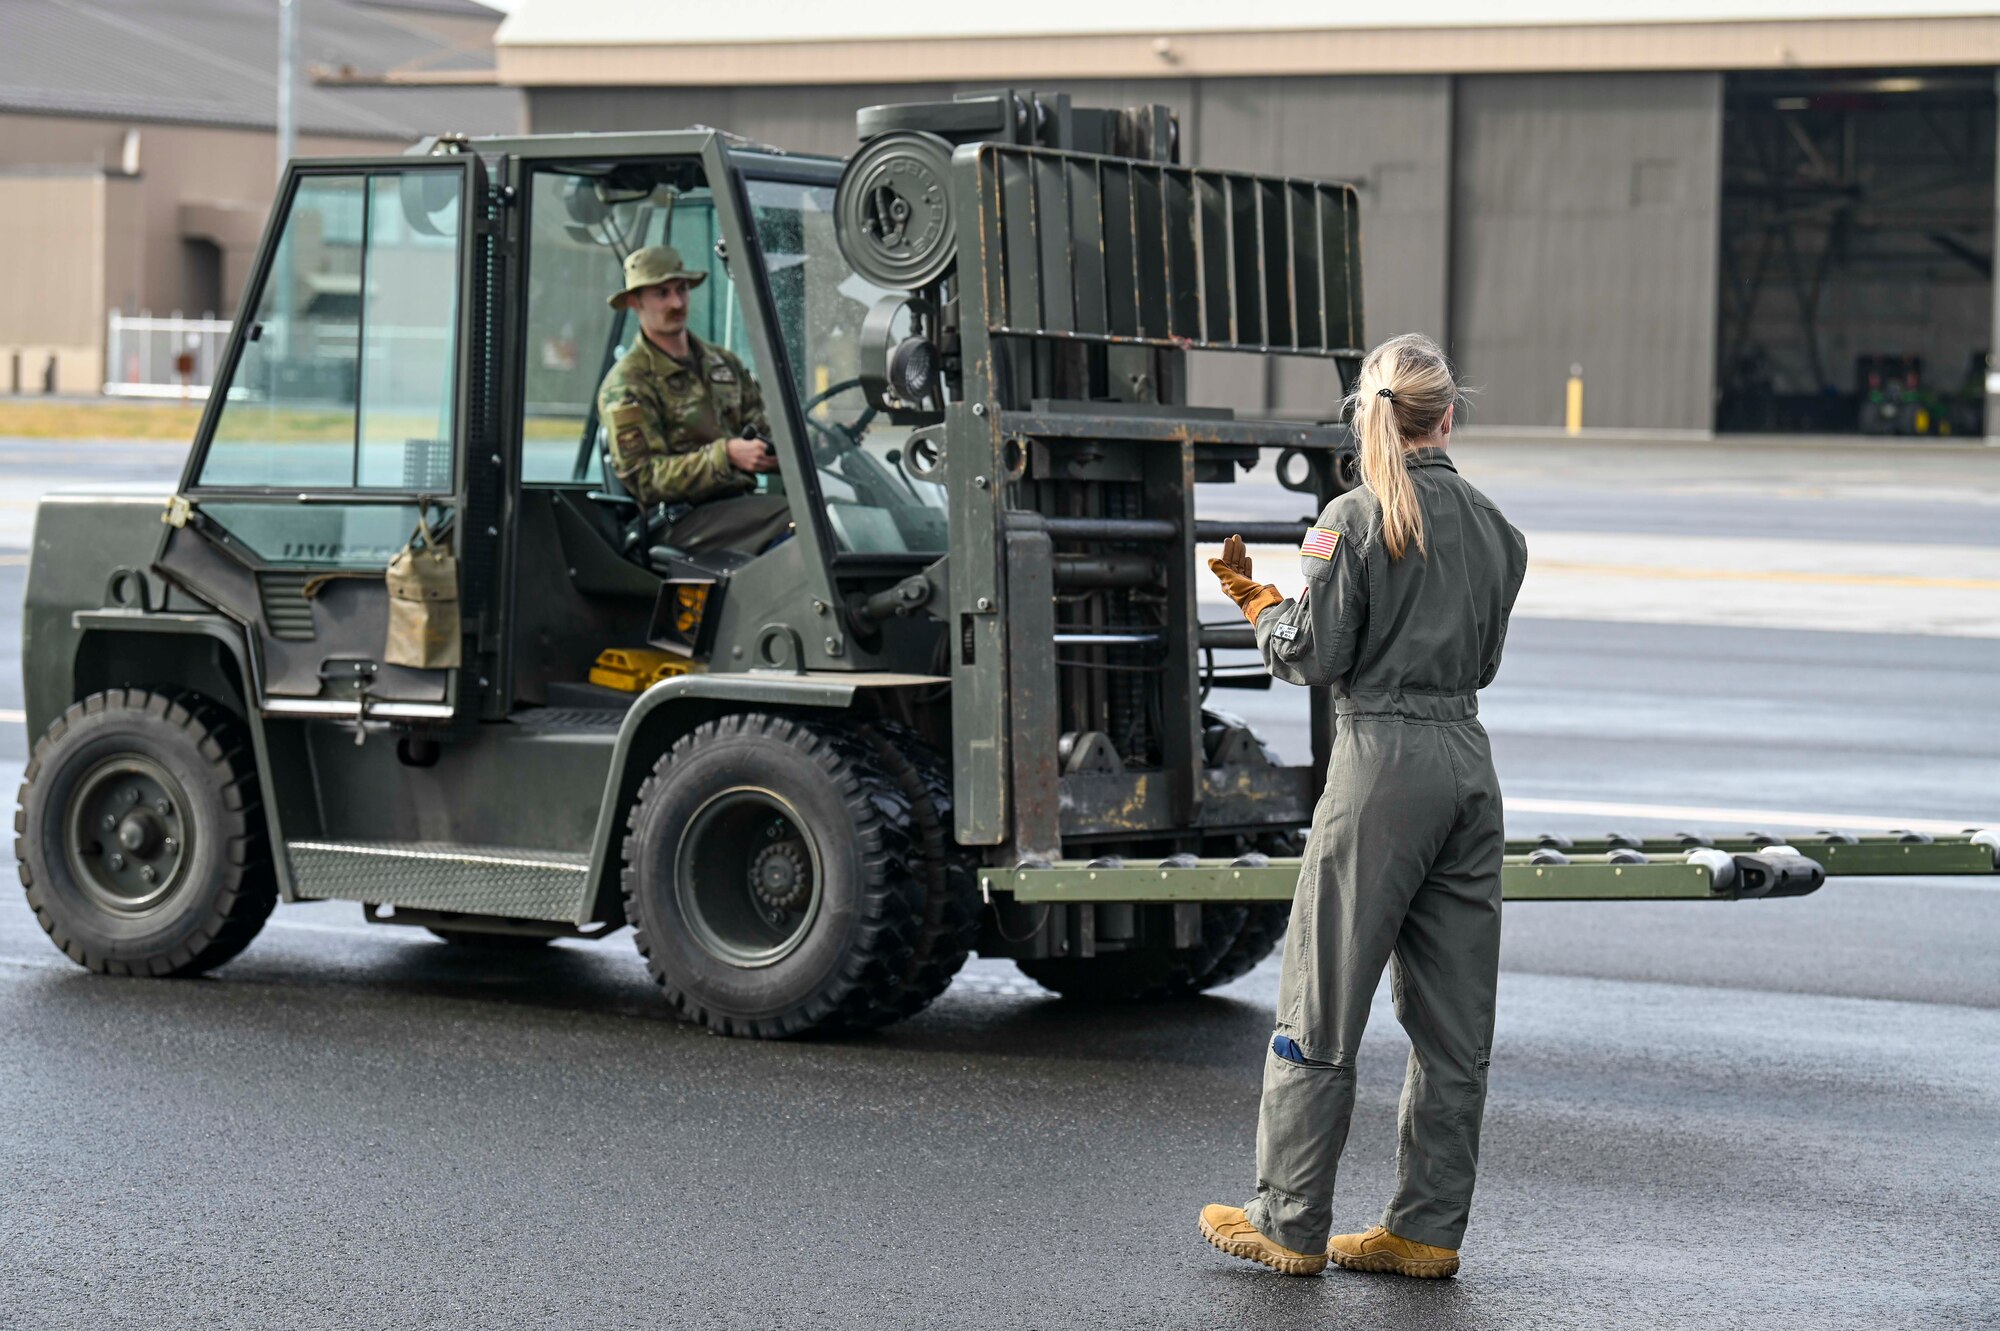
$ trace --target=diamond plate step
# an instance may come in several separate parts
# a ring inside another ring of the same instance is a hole
[[[300,898],[349,900],[419,909],[572,922],[586,909],[591,892],[588,855],[543,850],[430,842],[329,841],[291,841],[287,848]]]

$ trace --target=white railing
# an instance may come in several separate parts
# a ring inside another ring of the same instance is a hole
[[[131,316],[114,309],[108,313],[104,393],[113,396],[206,400],[209,394],[231,325],[229,319],[187,318],[178,313],[160,318],[147,313]]]

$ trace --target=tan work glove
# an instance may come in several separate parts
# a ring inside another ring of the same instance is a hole
[[[1256,582],[1252,577],[1252,563],[1240,536],[1234,534],[1225,540],[1220,557],[1209,561],[1209,566],[1219,579],[1225,592],[1239,607],[1253,626],[1264,609],[1283,601],[1283,596],[1274,586]]]

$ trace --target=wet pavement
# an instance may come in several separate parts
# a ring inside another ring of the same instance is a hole
[[[1990,879],[1835,881],[1807,899],[1727,904],[1517,904],[1507,912],[1498,1036],[1474,1220],[1457,1280],[1425,1283],[1343,1273],[1292,1281],[1214,1253],[1193,1229],[1199,1205],[1248,1195],[1256,1085],[1276,982],[1269,964],[1215,996],[1180,1004],[1097,1012],[1048,998],[1004,961],[977,960],[931,1012],[867,1039],[766,1045],[712,1039],[664,1013],[626,936],[491,961],[362,921],[352,905],[285,907],[245,956],[203,981],[160,983],[85,976],[50,947],[16,894],[0,902],[0,1327],[1214,1327],[1979,1327],[2000,1317],[2000,891]],[[1846,632],[1523,616],[1485,710],[1518,832],[1604,830],[1603,805],[2000,821],[2000,640],[1951,634]],[[1657,452],[1611,467],[1551,447],[1501,446],[1465,465],[1525,529],[1601,535],[1675,528],[1736,540],[1754,509],[1786,540],[1830,541],[1881,478],[1875,459],[1765,453],[1731,462],[1697,504]],[[1358,1107],[1335,1210],[1340,1224],[1371,1224],[1392,1183],[1395,1102],[1407,1050],[1383,994],[1360,1062]],[[1868,542],[2000,546],[1990,455],[1965,453],[1897,470],[1898,497],[1925,520],[1868,532]],[[16,781],[26,750],[15,656],[25,534],[0,528],[0,780]],[[42,447],[0,443],[0,525],[65,465]],[[1303,694],[1218,692],[1286,744]],[[1771,585],[1736,579],[1716,593],[1734,614]],[[1643,833],[1679,820],[1617,819]],[[1739,571],[1770,570],[1748,546]]]

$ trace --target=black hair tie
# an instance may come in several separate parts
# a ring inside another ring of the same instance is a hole
[[[1385,387],[1378,390],[1377,395],[1378,397],[1391,400],[1395,400],[1395,394],[1391,388]]]

